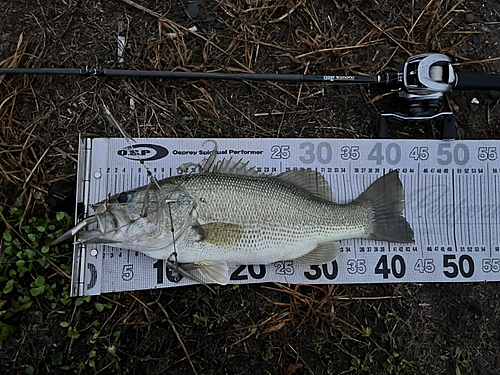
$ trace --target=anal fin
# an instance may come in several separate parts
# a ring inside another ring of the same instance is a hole
[[[325,243],[319,243],[313,250],[306,254],[302,256],[295,259],[297,262],[310,265],[318,265],[330,262],[334,260],[338,257],[340,251],[339,242],[327,242]]]

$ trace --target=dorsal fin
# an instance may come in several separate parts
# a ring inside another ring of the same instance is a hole
[[[277,178],[307,191],[315,197],[323,200],[334,201],[331,188],[328,182],[321,173],[313,170],[301,170],[297,169],[279,174]]]
[[[207,171],[212,172],[229,174],[233,174],[249,176],[261,176],[262,174],[256,171],[253,167],[247,169],[249,162],[243,163],[241,158],[238,162],[233,161],[232,158],[228,159],[224,159],[217,162]]]

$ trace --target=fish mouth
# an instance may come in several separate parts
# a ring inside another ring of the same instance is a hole
[[[86,218],[79,223],[75,226],[66,232],[50,244],[49,246],[55,245],[65,240],[66,239],[75,235],[88,226],[98,221],[98,218],[94,215],[95,216],[90,216]]]
[[[125,228],[133,222],[136,221],[129,218],[120,211],[115,211],[111,212],[107,211],[99,212],[97,209],[95,215],[90,216],[83,220],[58,238],[49,245],[50,246],[57,244],[72,236],[79,234],[76,243],[121,243],[105,236]],[[96,223],[97,223],[97,229],[82,231],[90,225]]]

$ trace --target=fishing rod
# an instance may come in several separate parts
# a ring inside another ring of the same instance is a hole
[[[398,78],[396,73],[389,73],[373,76],[335,76],[313,75],[279,74],[228,73],[160,71],[126,70],[96,69],[92,68],[78,69],[52,68],[0,68],[0,74],[12,74],[65,75],[108,77],[158,78],[175,79],[199,79],[222,80],[274,81],[299,82],[331,82],[354,83],[388,83]]]
[[[399,97],[408,105],[409,109],[407,113],[381,113],[379,138],[389,138],[389,133],[387,121],[389,118],[412,123],[417,123],[442,117],[443,123],[442,139],[451,140],[457,138],[456,120],[452,112],[439,112],[444,95],[454,89],[461,90],[500,90],[500,76],[483,74],[456,73],[452,67],[451,60],[448,56],[436,53],[426,53],[411,57],[395,72],[385,73],[373,76],[359,76],[274,74],[199,72],[158,71],[96,69],[92,68],[78,69],[50,68],[0,68],[0,75],[7,74],[72,75],[90,77],[124,77],[147,78],[224,80],[255,81],[306,82],[331,82],[343,84],[377,84],[386,85],[390,90],[398,92]]]

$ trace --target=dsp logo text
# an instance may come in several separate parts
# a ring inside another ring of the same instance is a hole
[[[130,160],[143,161],[152,161],[161,159],[167,156],[169,153],[168,149],[164,148],[163,146],[152,144],[136,144],[134,145],[127,146],[117,151],[117,155],[118,155]]]

